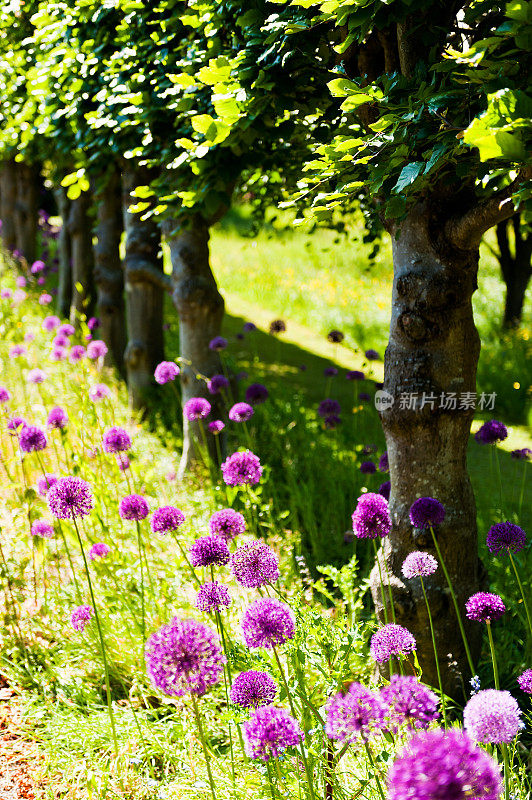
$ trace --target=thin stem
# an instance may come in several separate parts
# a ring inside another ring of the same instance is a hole
[[[503,758],[504,768],[504,796],[505,800],[509,800],[510,793],[509,788],[510,768],[508,752],[508,747],[506,743],[501,743],[501,749]]]
[[[195,695],[191,692],[191,698],[195,716],[199,735],[203,750],[205,759],[210,787],[213,800],[216,800],[215,786],[210,765],[210,757],[208,753],[203,727]]]
[[[442,712],[444,725],[445,729],[447,727],[446,716],[445,698],[443,691],[438,657],[435,636],[432,616],[422,576],[420,576],[422,590],[428,614],[429,623],[434,653],[440,694],[442,705]]]
[[[511,552],[508,550],[509,557],[518,583],[523,601],[527,618],[529,629],[532,637],[532,620],[531,615],[523,585],[520,578],[516,565]]]
[[[268,777],[268,786],[271,796],[272,800],[276,800],[276,795],[273,782],[273,777],[272,775],[270,766],[268,761],[266,761],[266,766]]]
[[[141,660],[143,663],[144,657],[144,645],[146,638],[145,602],[144,577],[143,559],[142,544],[142,540],[139,521],[136,520],[137,539],[140,567],[140,578],[141,584],[140,588],[141,596],[141,619],[142,645]]]
[[[383,609],[385,624],[388,624],[388,617],[386,604],[385,597],[384,585],[383,581],[382,574],[376,541],[373,538],[373,545],[375,556],[376,561],[378,568]]]
[[[378,790],[382,800],[386,800],[382,786],[371,751],[369,745],[366,740],[364,743],[367,755],[374,773]]]
[[[495,688],[498,690],[500,689],[499,677],[498,672],[494,643],[491,626],[491,623],[488,619],[486,623],[487,626],[488,636],[491,654],[493,667]]]

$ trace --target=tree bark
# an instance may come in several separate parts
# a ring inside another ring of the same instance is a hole
[[[126,235],[125,254],[125,282],[128,340],[125,355],[130,406],[135,410],[147,409],[150,391],[154,384],[154,369],[164,358],[163,317],[164,277],[158,225],[151,219],[142,220],[142,213],[132,213],[128,206],[138,202],[138,198],[132,197],[133,190],[138,186],[149,185],[152,176],[149,170],[128,164],[122,174],[124,226]]]
[[[209,251],[209,228],[207,222],[198,214],[189,221],[189,226],[180,228],[171,220],[165,222],[163,228],[169,244],[172,264],[173,300],[179,316],[180,341],[182,401],[183,405],[192,397],[207,396],[213,407],[212,420],[221,410],[222,396],[209,396],[205,381],[197,378],[198,374],[209,378],[222,372],[221,360],[217,352],[209,349],[209,342],[220,334],[224,313],[224,300],[219,292],[210,266]],[[179,472],[182,476],[200,456],[194,442],[202,442],[202,437],[198,423],[184,419],[183,450]],[[214,452],[213,437],[205,432],[210,449]]]
[[[16,199],[14,219],[15,223],[16,247],[24,256],[30,265],[35,261],[37,253],[38,207],[38,171],[36,167],[21,162],[16,169]]]
[[[72,295],[70,313],[70,317],[72,324],[76,322],[78,315],[84,315],[88,318],[93,315],[95,306],[94,263],[92,236],[92,221],[90,214],[92,198],[90,192],[82,192],[79,197],[71,201],[68,228],[71,240],[72,260]]]
[[[17,190],[16,179],[16,163],[12,160],[7,160],[2,163],[0,174],[0,216],[2,223],[1,235],[3,243],[6,249],[11,251],[16,248],[15,210]]]
[[[428,204],[420,204],[412,210],[393,239],[394,277],[390,339],[386,352],[384,390],[393,397],[393,406],[381,412],[390,463],[392,533],[382,546],[394,602],[397,623],[409,629],[415,635],[424,681],[437,686],[437,676],[427,614],[419,579],[407,581],[402,575],[402,563],[409,552],[419,549],[435,553],[430,532],[415,531],[409,520],[409,507],[418,497],[429,496],[438,499],[446,509],[445,521],[436,530],[439,545],[457,596],[459,608],[463,610],[466,599],[480,588],[481,567],[478,557],[475,501],[467,471],[466,452],[474,409],[460,409],[460,394],[476,391],[476,373],[480,344],[473,318],[471,298],[477,286],[478,250],[460,251],[437,237],[445,226]],[[432,615],[438,620],[435,633],[445,691],[454,696],[462,695],[462,682],[467,687],[469,672],[463,643],[441,565],[432,577],[425,579]],[[384,617],[378,569],[372,571],[372,593],[379,619]],[[472,653],[477,653],[480,626],[464,622]],[[457,410],[440,407],[442,393],[456,393]],[[403,408],[402,395],[417,394],[416,409]],[[427,401],[421,409],[423,395],[434,399],[433,408]]]
[[[94,257],[95,265],[94,272],[97,291],[98,314],[100,319],[100,336],[107,344],[109,351],[105,358],[106,365],[115,365],[121,375],[125,378],[124,355],[127,339],[124,297],[124,275],[120,255],[120,243],[123,226],[120,171],[116,168],[110,172],[105,185],[98,193],[96,200],[96,242],[94,246]]]
[[[520,214],[516,214],[510,219],[498,224],[496,230],[499,252],[499,261],[502,275],[506,285],[506,293],[503,326],[508,329],[518,327],[521,321],[524,302],[527,288],[532,272],[532,234],[524,235],[521,226]],[[514,252],[510,251],[509,232],[510,224],[514,229]]]
[[[71,261],[72,257],[71,240],[68,225],[70,210],[70,203],[65,188],[59,185],[54,191],[58,212],[62,220],[62,224],[57,242],[58,272],[58,286],[57,301],[56,305],[58,313],[63,317],[69,317],[72,297],[72,268]]]

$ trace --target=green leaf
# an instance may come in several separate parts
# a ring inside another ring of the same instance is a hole
[[[423,162],[411,162],[404,167],[401,172],[398,180],[393,190],[399,193],[412,184],[421,173],[425,165]]]

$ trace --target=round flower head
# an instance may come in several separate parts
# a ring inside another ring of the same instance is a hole
[[[43,330],[50,332],[56,329],[61,323],[59,317],[54,315],[50,315],[52,316],[48,316],[43,320],[42,325]]]
[[[81,345],[74,345],[70,350],[69,355],[69,359],[73,364],[79,361],[85,356],[86,352],[85,348]]]
[[[69,344],[68,336],[67,338],[64,334],[57,334],[52,341],[52,345],[56,348],[63,348],[66,350]]]
[[[519,686],[522,691],[528,694],[532,694],[532,669],[527,669],[518,677],[517,681]]]
[[[445,515],[445,508],[438,500],[428,497],[423,497],[416,500],[412,505],[409,512],[410,521],[413,526],[421,529],[440,524],[444,521]]]
[[[371,360],[378,360],[380,359],[380,355],[377,351],[373,349],[370,349],[365,352],[366,359]]]
[[[262,598],[252,603],[246,610],[241,620],[241,625],[245,643],[250,648],[263,647],[267,649],[283,644],[294,636],[295,630],[295,617],[289,606],[273,598]]]
[[[480,690],[469,700],[464,709],[464,726],[467,731],[477,742],[497,744],[512,741],[524,726],[521,719],[521,712],[517,702],[510,692],[493,689]]]
[[[526,543],[526,535],[523,529],[516,525],[509,522],[502,522],[494,525],[489,529],[486,540],[487,548],[493,553],[497,554],[504,550],[507,552],[511,551],[516,553],[522,550]]]
[[[511,451],[511,457],[516,460],[522,460],[527,461],[532,458],[532,449],[524,447],[524,448]]]
[[[52,302],[52,294],[51,296],[48,292],[44,292],[39,296],[38,301],[40,305],[47,305]],[[41,280],[39,280],[39,284],[41,284]]]
[[[389,501],[391,490],[391,483],[390,481],[386,481],[380,485],[378,490],[378,494],[382,495],[387,501]]]
[[[341,417],[338,415],[331,415],[324,418],[324,425],[325,429],[330,430],[337,428],[341,423]]]
[[[408,654],[416,649],[416,641],[413,635],[405,628],[396,624],[390,623],[382,627],[372,636],[370,644],[370,652],[375,661],[382,663],[387,662],[390,657]]]
[[[217,636],[214,631],[202,623],[191,620],[182,621],[174,618],[170,624],[163,626],[148,638],[145,650],[146,664],[148,675],[154,687],[166,695],[179,696],[189,693],[201,696],[211,687],[218,683],[223,672],[224,657],[221,651]]]
[[[231,407],[228,413],[229,419],[234,422],[245,422],[251,418],[254,413],[252,406],[247,403],[239,402]]]
[[[180,368],[172,361],[163,361],[156,366],[154,373],[154,377],[156,382],[161,385],[174,381],[180,375]]]
[[[438,563],[435,557],[428,553],[420,551],[413,551],[405,559],[402,566],[402,571],[405,578],[410,579],[418,577],[426,577],[434,573],[438,567]]]
[[[220,565],[220,566],[228,564],[230,560],[230,553],[226,541],[220,536],[212,535],[208,535],[195,540],[189,549],[191,564],[196,567],[201,566]]]
[[[90,621],[94,614],[93,607],[86,605],[75,608],[71,615],[71,624],[75,631],[83,631],[89,621]]]
[[[329,398],[320,402],[318,409],[318,415],[323,418],[333,415],[339,415],[341,411],[340,404],[335,400]]]
[[[226,388],[229,384],[229,380],[225,376],[220,374],[215,374],[207,383],[207,387],[210,394],[213,395],[219,394],[221,390]]]
[[[53,428],[58,429],[62,429],[67,426],[68,420],[68,416],[66,412],[60,407],[54,407],[50,412],[47,419],[47,426]]]
[[[4,387],[0,387],[0,403],[4,404],[5,403],[9,402],[11,398],[11,395],[9,391]]]
[[[207,417],[211,410],[211,405],[205,398],[199,397],[195,397],[188,400],[183,407],[183,413],[186,419],[190,421],[198,420]]]
[[[227,339],[221,336],[217,336],[210,341],[208,346],[210,350],[215,351],[219,351],[224,350],[227,346]]]
[[[121,451],[126,451],[132,447],[131,439],[127,432],[123,429],[118,427],[113,427],[104,432],[103,438],[103,448],[106,453],[115,453]]]
[[[364,474],[374,474],[376,471],[376,465],[371,461],[365,461],[361,463],[360,467],[360,471]]]
[[[502,441],[506,439],[508,435],[507,427],[502,423],[493,419],[483,424],[479,430],[475,434],[475,440],[481,444],[494,444]]]
[[[33,522],[31,526],[31,535],[46,538],[53,538],[54,534],[54,529],[52,524],[42,518]]]
[[[107,346],[104,341],[100,340],[93,340],[88,344],[87,349],[87,354],[88,358],[92,359],[96,359],[104,357],[108,352]]]
[[[337,375],[338,373],[338,369],[330,366],[325,368],[323,373],[325,377],[333,377]]]
[[[273,335],[282,333],[286,331],[286,324],[282,319],[278,319],[271,322],[269,328],[269,333]]]
[[[381,494],[371,493],[369,492],[360,496],[357,502],[357,506],[352,516],[353,531],[358,538],[369,538],[374,539],[387,536],[391,530],[391,518],[387,501]]]
[[[223,607],[228,607],[232,601],[227,587],[217,582],[208,582],[199,587],[195,607],[204,612],[221,611]]]
[[[220,536],[227,541],[233,539],[238,535],[244,533],[246,529],[246,525],[245,520],[242,514],[232,509],[228,508],[214,512],[209,521],[209,529],[211,534]]]
[[[208,423],[208,430],[215,435],[219,434],[225,427],[225,423],[220,420],[215,420]]]
[[[172,506],[164,506],[154,511],[151,521],[151,528],[154,533],[159,533],[164,534],[170,531],[176,530],[185,520],[185,516],[181,510]]]
[[[365,379],[365,376],[363,372],[356,370],[351,370],[346,373],[346,379],[352,381],[361,381]]]
[[[264,543],[259,541],[251,541],[238,548],[231,558],[232,572],[239,584],[247,588],[257,588],[266,584],[275,582],[280,576],[278,558],[272,549]]]
[[[23,302],[26,298],[27,297],[27,293],[21,289],[16,289],[13,294],[13,301],[14,305],[18,305]]]
[[[140,521],[146,518],[149,513],[149,507],[145,498],[137,494],[133,494],[125,497],[120,500],[119,509],[119,514],[122,519]]]
[[[93,544],[88,553],[90,561],[105,557],[110,553],[111,549],[108,545],[102,542]]]
[[[390,684],[382,688],[380,692],[380,697],[388,709],[386,714],[387,724],[394,732],[404,723],[410,728],[415,729],[427,728],[432,721],[438,718],[438,696],[413,676],[391,675]]]
[[[51,512],[57,517],[63,519],[71,519],[88,515],[91,511],[93,507],[93,498],[91,489],[88,483],[78,477],[58,478],[52,485],[48,491],[47,496],[47,501]]]
[[[466,615],[468,619],[475,621],[490,623],[498,619],[505,613],[506,609],[505,605],[501,597],[493,593],[479,592],[471,596],[466,603]]]
[[[41,260],[36,260],[31,266],[30,270],[32,274],[37,274],[45,269],[45,263]]]
[[[47,446],[47,439],[45,433],[39,428],[35,426],[24,425],[19,435],[19,442],[21,450],[26,453],[44,450]]]
[[[69,323],[62,323],[58,329],[58,333],[63,335],[67,337],[73,336],[75,332],[75,328]]]
[[[298,723],[285,709],[276,707],[272,705],[257,707],[252,713],[248,721],[243,724],[244,746],[248,757],[266,762],[272,757],[276,758],[282,755],[288,747],[297,745],[305,738]]]
[[[341,343],[344,339],[344,335],[341,331],[337,330],[333,330],[328,333],[327,338],[329,342],[334,343]]]
[[[96,317],[92,317],[88,319],[87,325],[90,331],[93,332],[99,327],[100,327],[100,319]]]
[[[67,354],[66,348],[62,347],[54,347],[51,352],[50,357],[52,361],[60,361],[65,359]]]
[[[109,398],[111,395],[111,391],[109,387],[105,384],[100,383],[94,385],[89,388],[88,396],[91,401],[95,402],[105,398]]]
[[[267,399],[269,395],[268,389],[263,385],[258,383],[254,383],[247,387],[245,394],[246,401],[252,405],[258,405],[264,403]]]
[[[382,727],[385,709],[380,697],[360,683],[353,682],[345,694],[339,693],[329,699],[326,709],[327,716],[325,730],[329,738],[347,742],[353,742],[360,738],[365,741]]]
[[[273,703],[277,693],[277,687],[273,679],[268,673],[254,670],[250,670],[241,673],[235,677],[229,695],[231,703],[241,706],[243,708],[256,707]]]
[[[388,800],[498,800],[502,790],[500,774],[497,762],[483,750],[476,746],[467,733],[456,729],[446,730],[438,729],[416,733],[399,753],[388,772]]]
[[[21,427],[26,426],[26,421],[21,417],[15,416],[8,420],[7,426],[6,426],[9,431],[17,431]]]
[[[387,451],[380,456],[378,464],[378,470],[381,472],[389,472],[389,464],[388,455]]]
[[[27,281],[25,277],[19,275],[16,279],[16,286],[19,288],[23,288],[27,285]],[[13,251],[13,255],[14,257],[17,252],[20,257],[20,255],[19,251]]]
[[[47,496],[48,491],[53,484],[57,482],[57,478],[54,474],[50,474],[46,473],[46,474],[38,479],[37,484],[37,490],[40,496],[45,497]]]
[[[257,328],[255,324],[251,322],[245,322],[243,326],[243,331],[246,332],[251,332],[257,330]]]
[[[243,485],[256,485],[260,480],[263,469],[257,456],[250,451],[246,450],[236,452],[229,456],[221,466],[224,482],[228,485],[232,486]]]
[[[13,294],[11,290],[7,288],[3,288],[0,292],[0,298],[3,299],[11,299]]]
[[[43,383],[47,376],[45,372],[38,368],[30,370],[27,374],[27,380],[29,383],[38,384]]]

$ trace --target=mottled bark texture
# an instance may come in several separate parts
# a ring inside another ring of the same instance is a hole
[[[182,400],[183,404],[193,396],[207,396],[213,407],[211,418],[215,419],[221,410],[222,396],[209,396],[206,384],[198,375],[209,377],[222,371],[221,361],[218,353],[209,349],[209,342],[220,334],[224,311],[224,301],[218,290],[210,265],[209,252],[209,226],[201,216],[197,215],[188,221],[188,225],[179,228],[171,220],[164,223],[164,230],[170,248],[172,267],[173,298],[179,317],[180,343]],[[180,466],[180,475],[184,474],[198,458],[198,452],[194,444],[202,439],[198,424],[184,419],[183,450]],[[214,444],[211,436],[207,436],[209,447],[214,454]]]
[[[1,163],[0,176],[0,216],[2,223],[1,237],[5,248],[11,250],[16,248],[15,210],[17,190],[16,177],[16,163],[12,160],[7,160]]]
[[[503,323],[504,327],[509,328],[518,327],[521,321],[525,296],[528,284],[532,274],[532,234],[523,232],[520,219],[520,214],[516,214],[511,219],[498,224],[496,230],[499,253],[498,257],[503,278],[506,285],[506,293]],[[512,250],[509,237],[510,229],[514,232],[514,245]]]
[[[123,222],[120,172],[115,168],[107,175],[105,183],[99,188],[95,197],[97,218],[95,230],[96,240],[94,246],[94,274],[97,291],[97,305],[100,322],[100,335],[109,348],[105,359],[107,366],[114,365],[123,376],[125,372],[124,355],[127,339],[124,296],[124,275],[120,255],[120,242],[123,229]]]
[[[37,252],[38,212],[39,188],[39,172],[36,167],[20,162],[16,167],[16,198],[14,219],[15,223],[16,247],[24,256],[30,265],[36,260]]]
[[[390,505],[393,527],[391,535],[384,543],[384,553],[393,596],[397,623],[406,627],[415,635],[424,681],[437,686],[437,676],[427,614],[419,579],[406,581],[402,575],[402,563],[409,552],[417,549],[435,553],[430,533],[414,531],[409,520],[409,508],[416,499],[423,496],[436,497],[446,508],[445,522],[437,528],[438,543],[450,574],[461,610],[469,596],[479,589],[481,567],[478,557],[475,501],[466,466],[466,451],[474,408],[460,409],[460,394],[476,391],[476,369],[480,348],[479,337],[474,324],[471,299],[477,285],[478,249],[458,250],[440,236],[442,226],[428,204],[420,204],[409,214],[393,237],[394,277],[390,339],[386,352],[384,390],[393,397],[393,405],[380,413],[387,443],[392,488]],[[463,645],[443,571],[440,567],[425,583],[436,627],[437,645],[445,688],[454,697],[462,694],[462,682],[467,687],[469,673]],[[380,621],[384,618],[378,570],[372,571],[372,594]],[[473,653],[477,652],[479,627],[466,622],[466,629]],[[442,393],[457,396],[457,409],[440,407]],[[406,408],[405,397],[417,394],[416,408]]]
[[[71,201],[68,223],[68,231],[71,240],[72,290],[70,317],[72,324],[76,322],[79,315],[83,314],[88,318],[94,314],[95,301],[93,238],[93,221],[90,213],[91,209],[92,195],[88,192],[82,192],[79,197]]]
[[[57,242],[58,272],[58,290],[56,304],[58,313],[63,317],[69,317],[72,295],[72,268],[71,261],[72,257],[71,240],[68,225],[70,210],[70,202],[67,195],[66,189],[59,185],[54,191],[55,198],[59,215],[61,217],[62,223]]]
[[[165,283],[158,225],[151,219],[142,220],[142,214],[130,212],[129,207],[139,201],[131,194],[136,187],[149,185],[152,176],[148,170],[127,165],[122,174],[124,224],[126,237],[124,266],[128,341],[124,357],[127,374],[130,406],[141,411],[147,407],[151,387],[154,385],[154,371],[157,364],[164,359],[163,320],[163,307]]]

